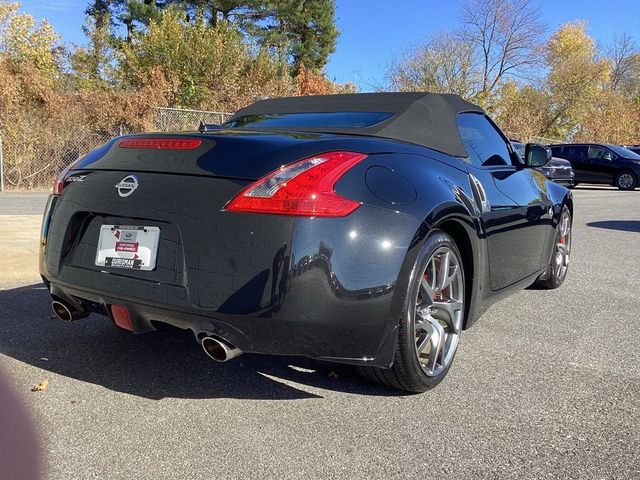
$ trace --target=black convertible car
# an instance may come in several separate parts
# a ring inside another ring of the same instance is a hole
[[[242,109],[217,131],[199,133],[134,135],[117,138],[81,158],[59,175],[45,212],[42,231],[40,269],[53,300],[53,310],[63,320],[75,320],[93,313],[106,314],[117,327],[136,333],[152,331],[157,321],[192,330],[209,357],[224,362],[244,352],[302,356],[357,365],[367,378],[400,389],[420,393],[441,381],[451,366],[462,329],[469,328],[492,302],[534,283],[546,289],[562,285],[569,264],[573,202],[570,191],[532,169],[547,162],[551,154],[545,146],[527,145],[524,164],[502,132],[480,108],[456,96],[424,93],[375,93],[262,100]]]

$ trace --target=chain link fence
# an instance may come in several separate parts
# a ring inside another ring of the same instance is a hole
[[[3,190],[33,190],[47,188],[51,186],[56,175],[68,165],[82,155],[120,133],[101,131],[100,132],[82,133],[78,132],[67,134],[63,133],[55,138],[51,136],[46,137],[38,132],[30,132],[25,134],[26,138],[2,136],[2,176]]]
[[[53,183],[55,176],[78,157],[99,146],[116,136],[133,133],[139,133],[120,128],[110,131],[85,131],[80,128],[71,132],[59,132],[54,136],[47,132],[35,130],[24,133],[22,137],[9,137],[0,133],[0,191],[11,190],[25,190],[48,189]],[[164,108],[157,108],[155,113],[154,130],[159,132],[182,131],[195,131],[201,122],[220,124],[233,114],[207,111]]]
[[[222,124],[233,115],[229,113],[185,109],[163,108],[157,108],[156,112],[154,125],[156,130],[164,132],[192,130],[198,127],[201,121],[207,124]]]
[[[80,156],[118,135],[137,133],[118,128],[117,130],[90,132],[83,131],[61,132],[59,136],[54,138],[47,134],[43,135],[36,130],[26,133],[27,139],[3,137],[0,131],[0,191],[11,190],[28,190],[49,188],[58,173]],[[203,122],[209,124],[221,124],[231,117],[230,113],[199,110],[167,108],[157,108],[154,117],[154,130],[160,132],[194,131]],[[561,143],[561,140],[539,137],[533,137],[513,132],[505,132],[509,138],[516,141],[546,144]]]
[[[504,132],[510,140],[519,142],[524,143],[535,143],[545,145],[560,143],[565,143],[565,141],[563,140],[551,138],[535,136],[526,135],[521,133],[513,132]]]

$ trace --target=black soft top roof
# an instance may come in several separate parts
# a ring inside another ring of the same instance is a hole
[[[309,127],[293,127],[297,130],[336,133],[352,133],[400,140],[425,146],[458,157],[468,156],[456,124],[456,115],[461,112],[472,112],[485,113],[480,107],[464,100],[459,95],[418,92],[406,93],[369,93],[289,97],[261,100],[239,110],[229,121],[248,115],[295,113],[354,112],[386,112],[394,114],[390,118],[372,126],[361,128]]]

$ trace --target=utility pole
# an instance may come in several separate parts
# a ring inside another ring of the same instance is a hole
[[[3,150],[2,135],[0,130],[0,192],[4,192],[4,174],[3,155]]]

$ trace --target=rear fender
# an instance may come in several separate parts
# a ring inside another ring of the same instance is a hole
[[[478,222],[467,208],[459,203],[449,202],[440,206],[434,211],[425,220],[423,229],[428,229],[429,234],[435,229],[443,231],[454,240],[460,252],[464,268],[465,284],[465,295],[467,306],[464,316],[463,328],[465,329],[471,326],[482,313],[482,298],[490,292],[483,292],[484,281],[481,273],[485,271],[484,264],[486,260],[486,254],[483,250],[484,245],[480,231]],[[422,241],[426,240],[426,236]]]
[[[465,267],[465,289],[469,307],[465,313],[465,328],[473,323],[480,314],[480,281],[478,272],[482,271],[482,242],[472,194],[466,172],[426,157],[407,159],[414,163],[394,161],[393,166],[382,163],[384,155],[378,155],[376,163],[393,169],[404,177],[414,179],[412,183],[416,190],[416,200],[408,205],[393,205],[397,212],[420,218],[420,224],[413,237],[399,272],[387,328],[376,359],[377,364],[391,365],[397,339],[399,321],[403,311],[411,271],[421,248],[428,237],[436,229],[441,229],[453,237],[460,249]],[[366,164],[359,167],[363,169],[368,168]],[[413,168],[402,169],[408,165]],[[422,179],[418,183],[415,179]]]
[[[571,218],[573,221],[573,194],[569,189],[551,181],[547,181],[547,194],[553,205],[552,229],[550,230],[544,253],[544,258],[548,258],[550,261],[554,248],[556,231],[564,205],[568,207],[571,214]]]

